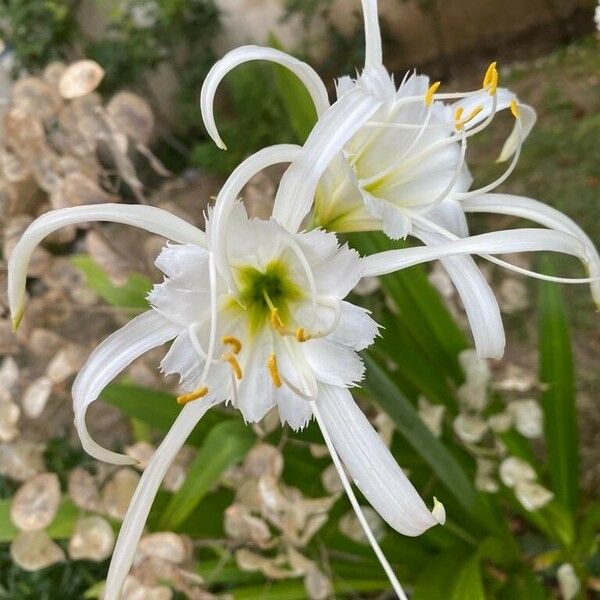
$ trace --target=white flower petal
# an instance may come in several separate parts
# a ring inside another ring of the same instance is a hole
[[[499,358],[504,354],[505,336],[498,303],[489,285],[473,259],[469,256],[453,256],[440,259],[443,265],[454,284],[461,299],[467,315],[479,358]],[[426,244],[434,246],[444,243],[445,239],[440,234],[419,229],[414,235]]]
[[[531,106],[519,103],[518,107],[520,114],[518,122],[516,122],[510,135],[507,139],[497,160],[499,162],[504,162],[510,159],[530,133],[536,123],[537,117],[535,110]]]
[[[206,78],[202,88],[200,102],[202,115],[207,132],[219,148],[227,149],[219,135],[214,118],[213,108],[216,91],[222,79],[234,68],[244,63],[256,60],[264,60],[277,63],[292,71],[302,82],[311,96],[319,116],[330,106],[326,87],[314,69],[305,63],[277,49],[250,45],[238,48],[228,53],[212,67]]]
[[[305,355],[318,381],[328,384],[337,386],[350,387],[355,385],[362,380],[364,373],[364,365],[358,354],[350,347],[326,338],[307,340],[304,345]]]
[[[464,211],[460,203],[450,198],[448,198],[427,214],[427,217],[436,224],[452,232],[456,236],[461,238],[468,237],[469,233],[468,225]]]
[[[268,167],[276,164],[292,162],[299,154],[301,146],[281,144],[272,146],[262,149],[245,160],[235,169],[226,182],[219,193],[214,207],[212,211],[207,232],[210,239],[210,245],[216,256],[216,265],[219,272],[228,282],[231,286],[231,276],[227,262],[227,242],[230,237],[234,237],[229,226],[232,213],[235,203],[243,188],[251,178],[261,171]]]
[[[245,420],[252,423],[260,421],[275,404],[274,389],[268,374],[267,363],[271,350],[270,340],[259,339],[250,346],[248,350],[249,354],[243,367],[243,376],[238,388],[239,403],[237,407],[242,413]]]
[[[180,218],[168,212],[152,206],[134,206],[107,204],[66,208],[49,212],[36,219],[26,230],[10,255],[8,288],[9,300],[14,326],[18,326],[23,310],[27,269],[32,254],[38,244],[47,236],[64,227],[78,223],[94,221],[105,221],[116,222],[134,226],[181,243],[205,244],[204,232]]]
[[[276,398],[281,424],[288,423],[291,428],[296,431],[302,430],[307,426],[313,415],[311,407],[309,402],[299,397],[291,390],[286,385],[276,390]]]
[[[354,401],[348,390],[329,386],[321,386],[317,404],[323,420],[336,449],[358,488],[386,522],[396,530],[404,535],[417,536],[438,523],[374,429]]]
[[[377,0],[362,0],[362,6],[364,18],[365,30],[365,68],[381,66],[382,62],[382,45],[377,6]]]
[[[423,263],[448,257],[463,254],[481,255],[486,254],[505,254],[523,252],[551,251],[572,255],[582,260],[586,258],[585,248],[582,242],[575,236],[567,233],[545,229],[525,228],[524,229],[504,230],[487,233],[452,241],[448,241],[434,246],[427,246],[388,251],[368,256],[362,259],[367,276],[382,275]]]
[[[375,338],[378,334],[379,326],[370,315],[369,311],[362,307],[357,306],[342,300],[340,320],[337,327],[328,337],[332,340],[348,346],[357,351],[363,350],[372,344]]]
[[[142,476],[132,499],[119,534],[108,573],[105,595],[105,600],[119,600],[123,585],[130,568],[151,507],[156,494],[167,471],[190,434],[198,422],[210,407],[210,403],[205,400],[191,402],[184,407],[163,441],[154,454]]]
[[[571,234],[579,238],[585,246],[588,267],[590,276],[594,278],[600,278],[600,256],[592,241],[578,225],[567,216],[555,209],[541,202],[526,197],[504,194],[491,193],[480,196],[466,199],[461,202],[465,211],[470,212],[493,213],[510,215],[530,220],[549,228]],[[596,305],[600,307],[600,280],[591,282],[592,294]]]
[[[347,93],[323,114],[309,136],[301,152],[283,176],[278,189],[272,216],[291,232],[296,232],[313,203],[318,183],[322,175],[346,143],[363,125],[381,105],[381,101],[356,88]]]
[[[85,418],[87,407],[98,398],[104,387],[135,359],[149,350],[162,344],[175,337],[179,331],[176,327],[152,310],[135,318],[122,328],[114,333],[95,349],[78,375],[72,389],[75,417],[75,424],[84,449],[97,459],[115,464],[133,464],[137,461],[129,457],[106,450],[92,439],[86,427]]]

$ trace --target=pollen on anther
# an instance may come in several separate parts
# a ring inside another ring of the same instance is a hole
[[[454,118],[455,126],[457,130],[461,130],[463,126],[462,116],[464,112],[464,108],[462,107],[458,107],[455,112]]]
[[[242,349],[242,345],[241,341],[237,338],[233,336],[227,336],[223,337],[223,344],[227,345],[231,347],[232,351],[236,355],[240,353]]]
[[[270,376],[274,386],[278,388],[282,387],[283,383],[280,376],[277,364],[277,360],[275,355],[273,352],[269,357],[267,363],[267,367],[269,371]]]
[[[512,114],[515,118],[516,119],[520,118],[520,109],[516,100],[517,99],[513,99],[510,105],[510,109]]]
[[[234,355],[230,353],[227,353],[222,356],[223,360],[229,363],[235,376],[239,380],[241,380],[243,375],[242,369],[239,363]]]
[[[434,96],[441,84],[441,81],[437,81],[432,84],[429,88],[425,95],[425,105],[428,107],[432,105],[434,100]]]
[[[307,341],[311,339],[311,335],[306,333],[305,329],[303,328],[298,328],[295,335],[297,340],[302,343]]]
[[[208,393],[208,388],[204,386],[195,391],[191,393],[180,396],[176,398],[177,403],[182,406],[199,399],[205,397]]]

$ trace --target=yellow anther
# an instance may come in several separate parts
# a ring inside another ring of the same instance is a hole
[[[499,74],[497,68],[497,62],[493,61],[489,66],[484,77],[483,88],[487,90],[491,96],[495,95],[497,90],[499,79]]]
[[[463,125],[469,122],[473,119],[483,110],[483,106],[482,105],[478,105],[462,120]]]
[[[493,61],[488,67],[485,74],[483,82],[483,87],[486,88],[489,86],[492,81],[494,71],[498,72],[497,71],[497,61]]]
[[[222,359],[230,364],[231,367],[235,376],[238,380],[242,380],[243,373],[240,365],[235,356],[231,353],[226,353],[222,355]]]
[[[312,336],[306,332],[304,328],[298,328],[295,335],[297,340],[302,343],[307,341],[311,339]]]
[[[191,393],[187,394],[177,397],[176,401],[180,405],[185,405],[193,401],[197,400],[206,396],[209,391],[207,387],[202,387],[197,390]]]
[[[510,108],[511,112],[515,118],[515,119],[519,119],[520,117],[521,112],[516,99],[513,99],[510,105]]]
[[[464,112],[464,108],[462,107],[458,107],[455,112],[454,118],[455,126],[456,130],[461,130],[463,126],[462,117],[462,116]]]
[[[434,96],[441,84],[441,81],[437,81],[431,85],[426,93],[425,98],[425,105],[428,107],[432,105],[434,100]]]
[[[271,324],[274,329],[281,335],[287,335],[288,331],[284,324],[279,316],[278,309],[274,307],[271,311]]]
[[[273,352],[269,357],[267,364],[268,369],[274,386],[278,388],[282,387],[283,383],[280,376],[277,364],[277,360],[275,355]]]
[[[242,349],[242,345],[241,341],[237,338],[233,336],[225,336],[222,341],[226,345],[231,346],[232,352],[236,355],[240,353]]]

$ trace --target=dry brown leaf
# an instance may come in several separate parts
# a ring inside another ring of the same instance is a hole
[[[109,117],[116,129],[143,145],[147,144],[154,128],[154,116],[151,107],[143,98],[136,94],[127,91],[123,91],[114,95],[109,102],[106,108]]]

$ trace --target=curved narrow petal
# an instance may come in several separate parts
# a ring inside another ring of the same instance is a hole
[[[520,229],[499,231],[482,234],[447,242],[437,245],[393,250],[367,256],[362,259],[367,277],[388,274],[404,268],[450,256],[465,254],[481,255],[486,254],[506,254],[520,252],[552,251],[571,255],[585,261],[586,257],[585,247],[577,237],[567,233],[545,229]]]
[[[469,229],[464,210],[459,202],[449,197],[427,214],[428,219],[446,229],[458,237],[463,238],[469,236]]]
[[[524,104],[519,104],[518,107],[520,114],[518,122],[516,122],[511,133],[505,142],[502,150],[496,162],[504,162],[510,159],[528,136],[536,123],[537,117],[535,110],[531,106]]]
[[[36,219],[26,230],[12,252],[9,260],[8,287],[9,303],[15,328],[19,325],[23,310],[27,269],[31,256],[36,246],[47,236],[63,227],[84,222],[97,221],[110,221],[134,226],[183,244],[188,243],[206,245],[204,232],[180,218],[164,210],[150,206],[106,204],[102,204],[61,209],[49,212]]]
[[[174,338],[178,333],[179,329],[152,309],[133,319],[125,326],[112,334],[96,348],[75,380],[72,390],[75,416],[75,425],[84,448],[90,455],[99,460],[115,464],[136,464],[135,460],[130,457],[112,452],[97,444],[91,437],[87,429],[85,419],[88,406],[99,397],[103,389],[125,368],[134,360],[146,352]]]
[[[329,108],[329,101],[326,87],[314,69],[307,64],[279,50],[272,48],[249,45],[235,49],[227,54],[212,67],[205,80],[202,88],[200,101],[202,117],[208,133],[219,148],[225,150],[226,146],[220,136],[215,122],[213,108],[216,91],[223,78],[234,68],[244,63],[257,60],[264,60],[277,63],[293,72],[305,86],[314,103],[318,117]]]
[[[469,256],[451,256],[439,259],[452,280],[463,303],[470,326],[479,358],[499,358],[504,354],[505,340],[505,335],[498,303],[488,283],[473,259]],[[427,245],[436,246],[446,242],[446,238],[437,233],[426,231],[416,227],[412,234]]]
[[[319,395],[316,401],[320,415],[339,455],[355,483],[373,507],[389,525],[402,534],[410,536],[417,536],[438,523],[383,442],[355,402],[347,389],[330,386],[321,386]]]
[[[215,252],[215,261],[220,274],[225,277],[231,288],[233,284],[227,258],[227,223],[233,207],[243,188],[251,178],[266,168],[276,164],[293,162],[301,150],[301,146],[295,145],[282,144],[268,147],[257,152],[242,162],[231,174],[219,193],[211,215],[209,236],[211,245]]]
[[[362,0],[362,7],[364,19],[365,31],[365,68],[372,68],[382,65],[383,60],[382,53],[382,44],[377,5],[377,0]]]
[[[466,212],[495,213],[513,216],[529,220],[548,228],[574,235],[585,245],[587,256],[587,263],[590,276],[595,279],[600,277],[600,256],[593,242],[581,228],[569,217],[557,210],[539,201],[525,197],[507,194],[492,193],[466,199],[460,202]],[[592,295],[596,304],[600,309],[600,281],[592,281],[591,286]]]
[[[291,232],[297,232],[304,218],[310,210],[320,178],[343,147],[381,105],[381,101],[356,87],[347,93],[339,100],[321,117],[309,136],[302,150],[281,179],[274,205],[273,217]]]
[[[183,408],[172,427],[152,457],[143,473],[129,506],[118,537],[109,569],[104,600],[119,600],[121,596],[121,590],[130,568],[149,513],[156,494],[167,471],[186,440],[198,422],[212,404],[203,400],[190,403]]]

